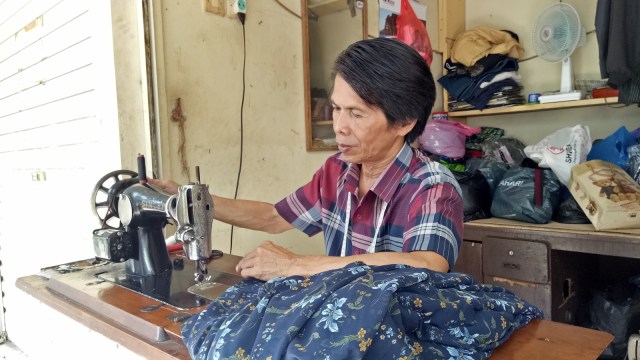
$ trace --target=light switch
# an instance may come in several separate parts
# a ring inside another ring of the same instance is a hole
[[[227,0],[202,0],[204,5],[204,11],[207,12],[217,15],[224,16],[225,14],[225,1]]]
[[[32,181],[46,181],[46,172],[44,171],[35,171],[31,173],[32,177]]]

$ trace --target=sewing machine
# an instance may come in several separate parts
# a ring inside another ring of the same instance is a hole
[[[99,180],[93,191],[94,213],[100,220],[102,227],[93,231],[93,242],[96,260],[106,262],[95,275],[99,279],[115,283],[162,302],[183,309],[193,308],[209,303],[223,288],[208,296],[206,290],[222,286],[208,275],[208,264],[215,256],[221,256],[220,251],[211,251],[211,230],[214,208],[207,185],[200,183],[199,167],[196,167],[196,182],[179,187],[177,195],[169,195],[147,184],[144,155],[138,155],[138,172],[120,170],[109,173]],[[169,221],[175,221],[176,230],[174,236],[177,243],[182,245],[182,254],[170,256],[165,239],[164,230]]]

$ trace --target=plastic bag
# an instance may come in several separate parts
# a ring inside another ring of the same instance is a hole
[[[433,119],[427,123],[423,132],[419,138],[419,142],[422,149],[432,154],[442,155],[454,159],[458,159],[463,157],[465,153],[465,143],[467,137],[480,131],[480,128],[472,128],[465,124],[454,121]]]
[[[561,199],[561,184],[553,172],[549,169],[535,168],[524,166],[511,168],[507,170],[495,191],[492,202],[491,215],[495,217],[521,221],[530,223],[545,224],[550,220]]]
[[[462,172],[452,171],[452,172],[459,184],[462,191],[464,222],[487,218],[491,217],[490,212],[492,198],[489,184],[480,171],[477,170],[473,172]]]
[[[490,188],[490,194],[493,195],[498,184],[509,167],[504,163],[491,158],[468,158],[465,163],[466,171],[473,172],[477,170],[480,171],[485,178]]]
[[[640,183],[640,144],[634,145],[627,148],[628,154],[628,161],[627,166],[625,170],[639,185]]]
[[[408,0],[402,0],[401,5],[401,11],[396,20],[397,32],[397,39],[414,48],[423,58],[430,67],[432,60],[432,48],[425,24],[416,16],[414,11]]]
[[[591,149],[591,139],[589,127],[581,125],[576,125],[572,127],[566,127],[556,131],[546,137],[536,145],[526,146],[524,150],[525,154],[542,168],[550,168],[564,185],[567,185],[571,177],[571,168],[576,165],[585,161]]]
[[[560,204],[555,210],[552,216],[552,220],[560,223],[573,224],[591,224],[591,222],[573,196],[569,196],[563,201]]]
[[[602,290],[596,289],[593,290],[593,296],[588,305],[589,317],[592,324],[591,327],[595,329],[608,332],[615,337],[603,353],[603,358],[623,359],[627,352],[627,340],[631,334],[637,331],[640,318],[640,295],[637,287],[638,275],[629,278],[629,283],[636,285],[635,290],[621,283],[615,283]]]
[[[483,157],[497,160],[503,162],[509,167],[519,166],[527,157],[524,151],[525,145],[520,140],[513,138],[501,138],[495,141],[489,141],[482,143]]]
[[[496,141],[504,136],[504,130],[500,128],[492,127],[487,127],[483,126],[479,128],[482,130],[476,134],[472,135],[467,139],[466,146],[467,149],[482,150],[482,143],[487,142],[491,142]]]
[[[603,140],[595,142],[587,156],[587,160],[601,160],[615,164],[624,169],[627,167],[628,156],[627,149],[628,147],[636,144],[636,140],[624,125]]]

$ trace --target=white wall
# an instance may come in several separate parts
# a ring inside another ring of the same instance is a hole
[[[63,322],[46,322],[43,315],[45,307],[14,286],[18,277],[38,273],[41,268],[94,257],[91,231],[99,226],[98,219],[92,214],[93,200],[91,196],[94,186],[101,177],[110,171],[134,165],[137,152],[144,152],[146,148],[141,116],[139,49],[135,16],[136,2],[114,2],[113,29],[111,3],[107,1],[57,0],[30,1],[8,0],[0,2],[0,169],[0,255],[3,284],[6,327],[9,338],[29,354],[59,354],[65,348],[53,346],[63,337],[73,335],[80,344],[93,338],[117,351],[118,344],[100,340],[83,327],[76,329],[65,328]],[[129,62],[127,69],[116,72],[113,51],[121,51],[119,66]],[[116,94],[116,79],[121,90],[133,85],[133,91]],[[46,342],[42,340],[42,333],[49,334]],[[39,173],[39,181],[31,180]],[[38,323],[38,332],[32,328]]]

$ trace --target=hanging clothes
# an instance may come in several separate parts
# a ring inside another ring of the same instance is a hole
[[[627,105],[634,103],[640,104],[640,26],[636,23],[640,17],[640,2],[636,0],[598,0],[597,4],[595,22],[596,35],[599,47],[599,55],[601,78],[608,79],[609,85],[619,90],[619,101]]]

